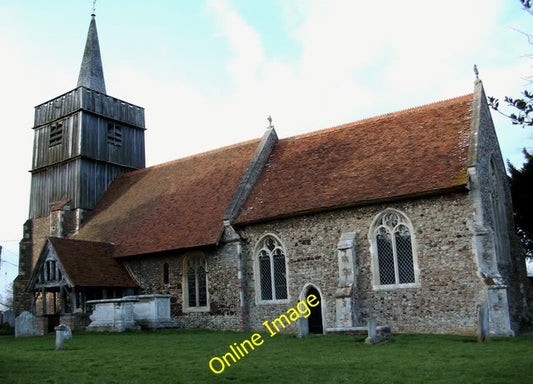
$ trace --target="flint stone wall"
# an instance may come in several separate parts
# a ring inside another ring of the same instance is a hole
[[[171,307],[170,312],[171,318],[185,328],[198,328],[222,330],[234,330],[240,328],[239,296],[239,285],[237,277],[237,263],[236,246],[229,244],[215,249],[207,249],[203,252],[181,252],[152,255],[146,257],[127,260],[126,263],[140,285],[140,294],[171,294]],[[183,290],[184,278],[184,261],[188,256],[203,254],[206,260],[207,268],[207,277],[208,309],[184,309],[184,294]],[[166,262],[169,266],[169,282],[165,285],[163,268]]]
[[[245,239],[243,253],[245,257],[245,293],[249,327],[256,330],[264,330],[262,322],[276,318],[298,302],[300,293],[306,284],[311,283],[322,292],[321,302],[324,308],[323,328],[335,328],[335,294],[338,284],[337,242],[343,232],[356,232],[356,265],[358,269],[357,283],[353,290],[355,305],[358,310],[355,314],[355,325],[364,326],[369,317],[375,317],[379,325],[389,325],[394,332],[411,332],[477,334],[478,307],[486,297],[486,289],[476,274],[477,268],[472,249],[472,224],[473,210],[469,195],[465,192],[400,202],[333,211],[283,220],[247,227],[240,231]],[[420,272],[420,288],[382,290],[373,289],[370,247],[368,235],[373,218],[387,208],[394,208],[404,213],[413,225]],[[257,242],[266,234],[274,234],[283,242],[288,260],[288,284],[289,304],[259,304],[256,295],[256,284],[253,270],[254,256],[252,252]],[[297,323],[293,323],[286,330],[297,333]]]
[[[393,332],[410,332],[476,334],[478,327],[478,309],[487,296],[487,290],[477,273],[477,268],[472,246],[472,228],[473,210],[469,194],[465,192],[400,202],[338,210],[237,228],[242,237],[243,273],[245,306],[243,324],[245,328],[264,331],[263,321],[272,320],[296,305],[305,286],[312,283],[322,294],[323,328],[335,328],[336,310],[335,295],[339,282],[337,245],[342,233],[355,232],[356,240],[355,258],[358,275],[353,292],[356,311],[354,326],[364,326],[370,317],[375,317],[379,325],[389,325]],[[207,261],[208,298],[209,306],[208,311],[183,311],[183,261],[188,253],[169,253],[128,260],[127,264],[141,286],[141,294],[171,294],[171,318],[186,328],[239,329],[241,325],[239,307],[239,281],[237,277],[237,251],[235,242],[203,251]],[[387,208],[394,208],[404,213],[413,225],[420,272],[420,288],[377,290],[373,288],[370,248],[368,234],[373,218]],[[281,304],[261,304],[257,302],[253,250],[258,241],[266,234],[274,234],[280,239],[286,251],[289,301]],[[169,263],[169,284],[163,284],[163,263]],[[295,321],[283,331],[298,333],[298,325]]]

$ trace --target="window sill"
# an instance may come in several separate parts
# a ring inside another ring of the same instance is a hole
[[[290,300],[286,299],[282,299],[284,300],[257,300],[257,304],[260,305],[271,305],[284,304],[288,304]]]
[[[376,291],[386,291],[390,290],[409,289],[416,289],[421,287],[419,283],[413,283],[409,284],[401,284],[381,285],[373,285],[373,290]]]
[[[198,313],[209,312],[209,307],[189,307],[183,309],[183,313]]]

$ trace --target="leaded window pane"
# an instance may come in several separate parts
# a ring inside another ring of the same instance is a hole
[[[287,299],[287,288],[286,271],[285,256],[282,251],[279,247],[275,252],[274,257],[274,271],[275,291],[275,295],[276,299]]]
[[[188,303],[189,307],[195,307],[196,305],[196,275],[195,270],[191,265],[188,269]]]
[[[414,283],[415,281],[413,259],[411,240],[411,237],[408,229],[406,226],[402,225],[395,234],[396,242],[396,247],[398,263],[399,283],[401,284]]]
[[[287,280],[286,271],[286,261],[284,252],[278,240],[273,237],[269,236],[262,241],[260,250],[258,254],[259,278],[259,287],[261,300],[284,300],[288,298]]]
[[[272,286],[271,271],[270,258],[266,251],[261,251],[259,258],[260,277],[260,281],[261,299],[264,300],[272,300]]]
[[[204,266],[200,265],[198,268],[198,280],[197,278],[198,284],[198,302],[199,306],[207,306],[207,293],[206,272]]]
[[[195,257],[187,260],[187,290],[188,296],[187,301],[189,307],[207,307],[207,276],[205,259],[201,257]]]
[[[379,281],[379,285],[411,284],[416,282],[414,266],[414,258],[412,244],[412,237],[404,217],[396,212],[386,211],[377,222],[378,226],[374,232],[377,251]]]
[[[394,258],[392,244],[389,232],[382,231],[376,236],[378,257],[379,270],[380,284],[383,285],[391,284],[395,284],[395,277]]]

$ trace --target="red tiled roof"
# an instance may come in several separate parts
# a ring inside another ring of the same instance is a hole
[[[289,216],[295,214],[389,199],[430,193],[465,186],[467,182],[467,161],[473,94],[462,97],[344,125],[304,135],[283,139],[278,142],[235,223],[244,223]]]
[[[122,265],[117,260],[113,258],[113,250],[114,246],[112,244],[57,238],[48,238],[56,252],[60,261],[69,277],[74,285],[80,287],[136,287],[137,285]]]
[[[232,146],[121,175],[115,180],[96,207],[93,214],[74,238],[113,243],[117,245],[115,256],[126,256],[150,253],[168,250],[189,248],[215,244],[222,233],[224,214],[259,144],[259,139]]]

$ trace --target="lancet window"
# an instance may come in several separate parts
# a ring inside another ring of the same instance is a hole
[[[168,263],[164,263],[163,268],[163,284],[167,285],[168,283],[169,285],[170,275],[169,265]]]

